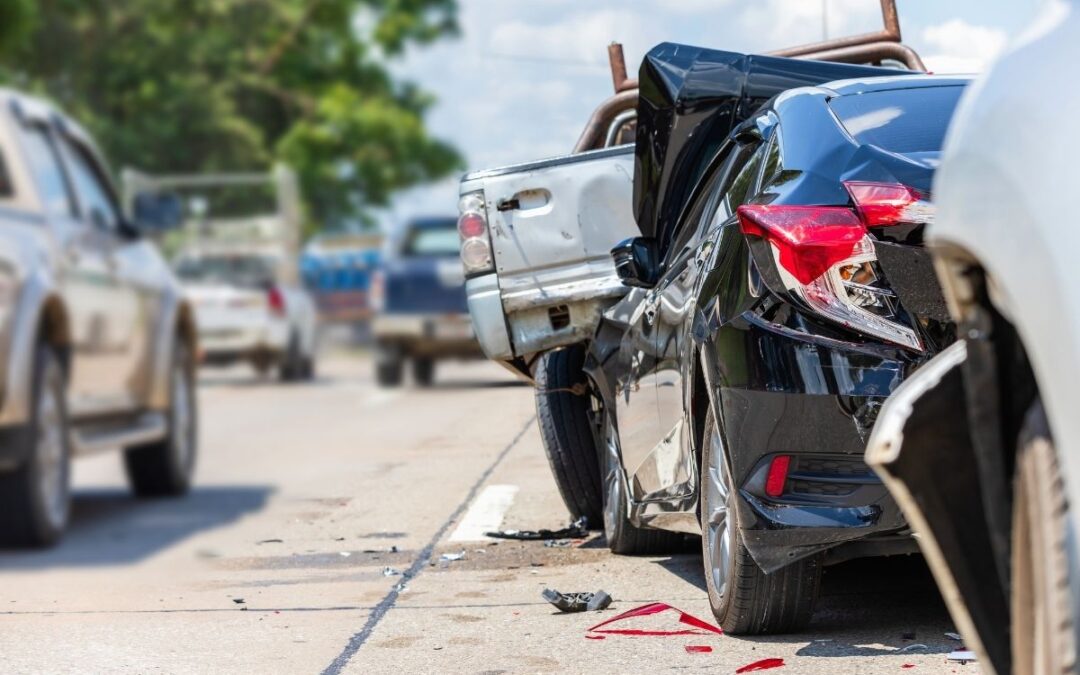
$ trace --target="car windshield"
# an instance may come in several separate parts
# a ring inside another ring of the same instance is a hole
[[[964,87],[957,85],[887,90],[842,96],[831,99],[829,105],[851,136],[861,144],[873,145],[894,153],[903,154],[940,151],[946,131]]]
[[[414,229],[408,237],[403,252],[405,256],[457,256],[459,252],[459,236],[454,221],[450,221],[450,227],[427,227]]]
[[[187,282],[219,283],[247,287],[257,287],[265,285],[274,280],[274,261],[267,256],[232,255],[228,256],[211,256],[189,257],[181,259],[175,268],[179,277]]]

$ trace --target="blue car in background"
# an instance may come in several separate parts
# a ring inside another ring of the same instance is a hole
[[[371,277],[381,261],[382,234],[376,233],[323,234],[307,246],[301,259],[301,271],[305,284],[316,300],[320,317],[323,322],[340,323],[366,322],[373,314],[370,299]]]
[[[382,265],[373,277],[371,295],[375,313],[372,329],[375,342],[376,380],[382,387],[401,385],[406,362],[411,362],[414,381],[421,386],[430,386],[434,380],[436,361],[444,359],[482,358],[483,354],[473,332],[467,306],[463,270],[459,255],[459,237],[456,217],[415,218],[394,234],[387,247]]]

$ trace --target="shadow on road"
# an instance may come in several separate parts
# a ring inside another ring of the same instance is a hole
[[[212,486],[193,489],[190,494],[182,498],[154,500],[136,499],[123,489],[88,490],[75,493],[71,521],[67,532],[59,545],[52,549],[39,551],[0,550],[0,569],[34,569],[129,564],[139,561],[200,531],[220,527],[263,507],[273,489],[267,486]]]

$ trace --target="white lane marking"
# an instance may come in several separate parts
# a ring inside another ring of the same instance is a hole
[[[448,541],[482,541],[491,539],[484,533],[500,529],[504,516],[512,504],[519,487],[515,485],[492,485],[485,488],[475,499],[451,536]]]

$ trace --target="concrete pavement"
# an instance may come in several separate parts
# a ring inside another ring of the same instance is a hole
[[[559,528],[569,519],[554,488],[534,423],[531,391],[490,364],[449,365],[432,391],[375,389],[368,360],[339,358],[326,362],[323,376],[314,384],[289,386],[255,380],[243,370],[205,374],[201,390],[202,442],[197,490],[182,500],[138,501],[127,496],[117,455],[90,458],[76,464],[76,504],[71,531],[57,549],[41,552],[0,552],[0,655],[8,672],[617,673],[686,669],[727,672],[765,657],[784,658],[784,673],[824,673],[922,672],[977,673],[977,666],[947,663],[944,655],[960,645],[943,635],[954,629],[920,560],[859,561],[828,569],[820,610],[807,634],[753,639],[710,636],[632,637],[612,635],[603,640],[585,640],[585,628],[618,612],[653,601],[665,602],[711,622],[701,576],[701,560],[691,544],[686,553],[650,558],[612,557],[596,535],[575,548],[549,548],[538,542],[450,541],[463,519],[497,519],[505,529]],[[562,616],[538,597],[545,585],[565,591],[607,590],[616,599],[611,611]],[[461,561],[442,561],[441,554],[465,551]],[[710,646],[709,653],[688,653],[689,645]]]

